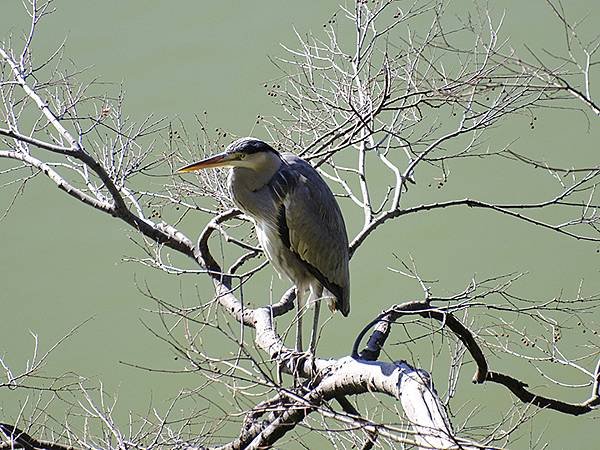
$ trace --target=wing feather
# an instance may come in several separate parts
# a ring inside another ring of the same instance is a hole
[[[348,240],[342,213],[329,187],[314,168],[302,159],[292,154],[282,154],[284,165],[271,182],[272,192],[281,200],[278,221],[278,231],[282,240],[306,265],[307,270],[325,286],[336,298],[335,304],[345,317],[349,312],[349,299]]]

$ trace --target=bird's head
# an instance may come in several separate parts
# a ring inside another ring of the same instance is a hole
[[[221,153],[183,167],[177,170],[177,173],[183,173],[192,172],[208,168],[229,167],[242,167],[254,170],[259,170],[269,164],[275,159],[279,160],[279,153],[263,141],[250,137],[246,137],[237,140],[230,144],[225,151]]]

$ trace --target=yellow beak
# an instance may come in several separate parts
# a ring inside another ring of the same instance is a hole
[[[230,162],[237,160],[236,154],[229,154],[224,152],[205,159],[177,169],[176,173],[187,173],[209,168],[226,167],[231,165]]]

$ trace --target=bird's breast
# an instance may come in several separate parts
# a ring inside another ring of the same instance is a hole
[[[306,270],[297,257],[291,250],[284,245],[279,236],[276,228],[269,223],[264,221],[256,221],[256,229],[258,240],[265,253],[267,258],[274,267],[280,276],[284,276],[294,283],[304,279],[309,276]]]

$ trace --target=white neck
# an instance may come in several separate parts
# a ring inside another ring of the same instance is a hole
[[[251,191],[255,191],[265,186],[279,169],[282,163],[280,156],[272,152],[262,152],[250,155],[245,159],[237,162],[235,166],[231,168],[230,177],[230,181],[233,185],[242,189],[245,188]]]

